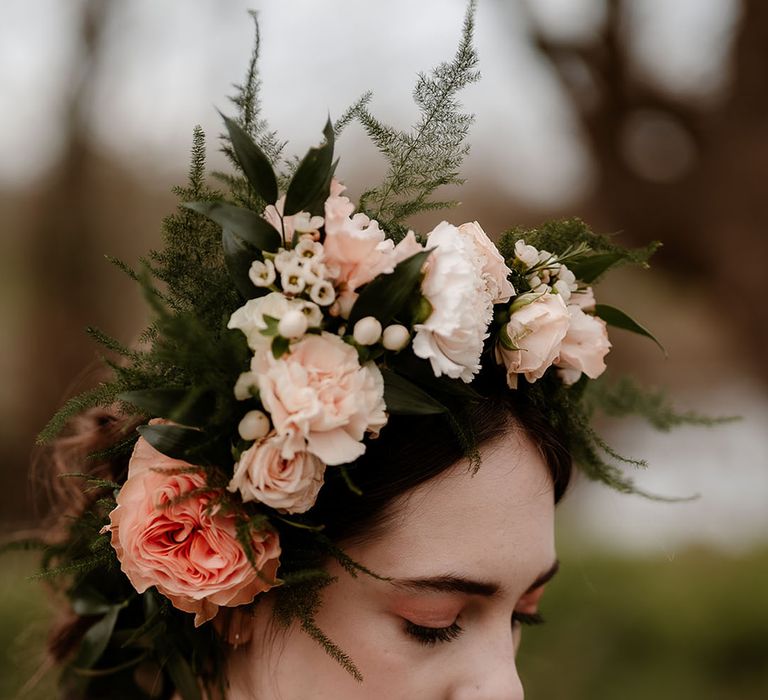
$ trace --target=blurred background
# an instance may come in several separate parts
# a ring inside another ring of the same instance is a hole
[[[620,306],[654,330],[669,351],[666,359],[648,340],[614,331],[610,368],[668,389],[679,408],[744,418],[711,430],[689,428],[660,435],[633,421],[601,424],[601,430],[619,450],[648,460],[652,468],[636,476],[644,489],[666,496],[701,495],[694,501],[670,505],[616,494],[580,481],[560,509],[561,573],[543,602],[549,625],[527,632],[520,662],[529,697],[580,699],[686,698],[747,700],[768,697],[768,307],[764,302],[768,252],[768,2],[741,0],[480,0],[476,38],[484,78],[461,95],[467,110],[476,113],[459,210],[443,214],[455,222],[478,219],[489,234],[562,216],[579,215],[601,232],[621,232],[625,244],[665,243],[650,272],[619,272],[600,286],[600,300]],[[34,437],[63,399],[93,384],[98,351],[83,330],[93,324],[129,344],[147,319],[137,287],[103,258],[108,253],[133,264],[148,248],[160,246],[160,220],[176,206],[169,188],[185,180],[193,125],[201,124],[208,135],[210,167],[225,166],[216,143],[221,126],[215,107],[231,111],[227,96],[244,75],[254,36],[247,8],[260,10],[264,115],[298,155],[318,140],[327,112],[336,117],[366,89],[374,90],[373,112],[402,128],[417,116],[409,97],[417,73],[451,57],[459,41],[464,0],[323,1],[191,0],[3,0],[0,10],[0,319],[0,517],[4,534],[31,527],[45,511],[27,471]],[[36,565],[29,555],[12,555],[0,568],[0,698],[49,698],[53,676],[43,665],[42,643],[49,611],[45,589],[27,579]],[[354,196],[382,176],[383,164],[359,127],[352,124],[341,137],[339,175]],[[439,216],[416,222],[425,231]]]

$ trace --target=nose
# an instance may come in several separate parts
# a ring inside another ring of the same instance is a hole
[[[515,645],[508,627],[505,634],[484,639],[482,644],[477,644],[473,654],[465,656],[462,678],[451,695],[451,700],[524,700],[524,691],[515,662]]]

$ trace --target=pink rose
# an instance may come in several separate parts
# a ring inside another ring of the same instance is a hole
[[[542,377],[545,372],[554,362],[559,355],[562,342],[568,330],[570,317],[568,309],[560,295],[547,293],[534,301],[514,311],[506,327],[506,331],[515,349],[507,349],[499,342],[496,347],[497,361],[504,363],[507,369],[507,381],[510,388],[517,388],[517,374],[523,374],[530,383]]]
[[[313,454],[290,446],[285,450],[285,444],[289,437],[282,435],[272,435],[256,442],[241,455],[227,490],[232,492],[239,491],[244,501],[257,501],[282,512],[291,513],[303,513],[313,506],[323,482],[325,464]],[[283,456],[283,450],[294,452],[293,456],[288,458]]]
[[[376,435],[387,421],[383,396],[383,378],[375,364],[370,362],[360,367],[356,350],[333,333],[323,332],[319,334],[309,334],[291,345],[291,351],[277,360],[269,350],[254,355],[251,368],[257,373],[261,402],[270,415],[277,434],[306,439],[306,449],[328,465],[346,464],[364,453],[365,447],[361,441],[366,431]],[[293,441],[287,441],[282,453],[285,458],[293,457]]]
[[[459,231],[473,242],[474,247],[481,259],[482,274],[486,284],[486,288],[491,297],[492,303],[506,303],[516,293],[508,278],[510,271],[503,257],[490,239],[477,222],[472,222],[459,225]]]
[[[578,305],[569,305],[568,309],[571,317],[568,331],[560,347],[560,354],[555,364],[560,368],[560,376],[566,384],[574,384],[583,373],[594,380],[606,370],[604,359],[611,347],[608,337],[606,323],[601,319],[585,313]]]
[[[154,586],[179,609],[195,614],[195,627],[215,617],[219,606],[237,606],[250,603],[258,593],[268,590],[275,579],[281,552],[277,535],[269,530],[259,533],[253,537],[253,548],[259,572],[254,569],[237,540],[235,517],[211,507],[216,492],[208,491],[182,497],[206,486],[204,474],[197,472],[173,473],[180,469],[189,469],[191,464],[159,454],[144,438],[139,438],[129,463],[128,477],[117,497],[117,506],[110,514],[112,542],[123,571],[139,594]]]

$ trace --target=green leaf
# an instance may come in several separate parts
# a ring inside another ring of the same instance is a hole
[[[620,310],[610,305],[598,304],[595,307],[595,315],[602,319],[609,325],[636,333],[644,336],[652,340],[661,350],[666,355],[666,350],[656,337],[647,329]]]
[[[87,589],[83,588],[77,590],[71,594],[70,598],[72,609],[78,616],[88,616],[103,615],[110,611],[115,606],[104,598],[101,594],[92,589]]]
[[[122,605],[110,607],[106,613],[101,619],[88,629],[82,640],[77,655],[71,665],[76,669],[89,669],[99,660],[109,644]]]
[[[258,195],[268,204],[274,204],[278,198],[278,186],[276,177],[269,159],[244,130],[233,120],[221,114],[227,128],[236,157],[248,180]]]
[[[389,369],[383,368],[381,372],[384,379],[384,400],[388,411],[393,414],[420,415],[445,413],[448,409],[422,389],[415,384]]]
[[[258,250],[275,253],[283,242],[279,232],[263,218],[251,210],[239,207],[223,202],[197,201],[199,202],[185,202],[183,206],[207,217],[222,227],[226,231],[232,232]]]
[[[271,344],[271,350],[275,359],[279,359],[289,350],[290,340],[282,336],[275,335]]]
[[[397,265],[392,273],[379,275],[366,285],[360,294],[351,311],[348,323],[348,328],[353,328],[355,323],[362,318],[369,316],[373,316],[379,320],[383,326],[389,323],[413,298],[414,293],[421,280],[421,270],[425,261],[432,249],[416,253],[402,261]]]
[[[316,203],[327,196],[331,176],[334,167],[333,162],[334,136],[333,127],[329,117],[323,131],[326,141],[322,146],[311,148],[302,160],[292,178],[287,190],[284,211],[284,216],[292,215],[302,211],[308,211],[312,214],[318,213]]]
[[[258,298],[270,290],[254,285],[248,274],[253,261],[257,258],[257,251],[237,235],[225,229],[222,232],[222,246],[226,265],[233,283],[244,299]]]
[[[151,417],[162,417],[177,423],[190,426],[202,426],[210,415],[213,404],[213,398],[211,392],[203,392],[197,389],[177,388],[159,388],[124,392],[118,395],[118,399],[142,409]]]
[[[190,666],[180,653],[175,649],[167,659],[167,668],[170,676],[177,691],[183,700],[202,700],[201,690],[198,682]]]
[[[622,252],[609,252],[607,253],[598,254],[587,256],[570,262],[566,265],[573,273],[577,280],[588,284],[593,282],[613,266],[626,258],[626,254]]]
[[[174,459],[187,460],[190,453],[200,448],[205,443],[205,436],[201,431],[185,427],[162,424],[139,426],[138,431],[151,446],[163,454]]]

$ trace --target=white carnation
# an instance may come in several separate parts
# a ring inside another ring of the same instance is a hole
[[[416,355],[429,360],[436,376],[446,375],[469,383],[479,370],[484,341],[488,336],[487,329],[492,317],[492,301],[483,274],[485,260],[476,246],[453,225],[443,221],[428,236],[428,247],[435,248],[428,260],[421,291],[432,305],[432,314],[423,322],[414,326],[413,350]]]

